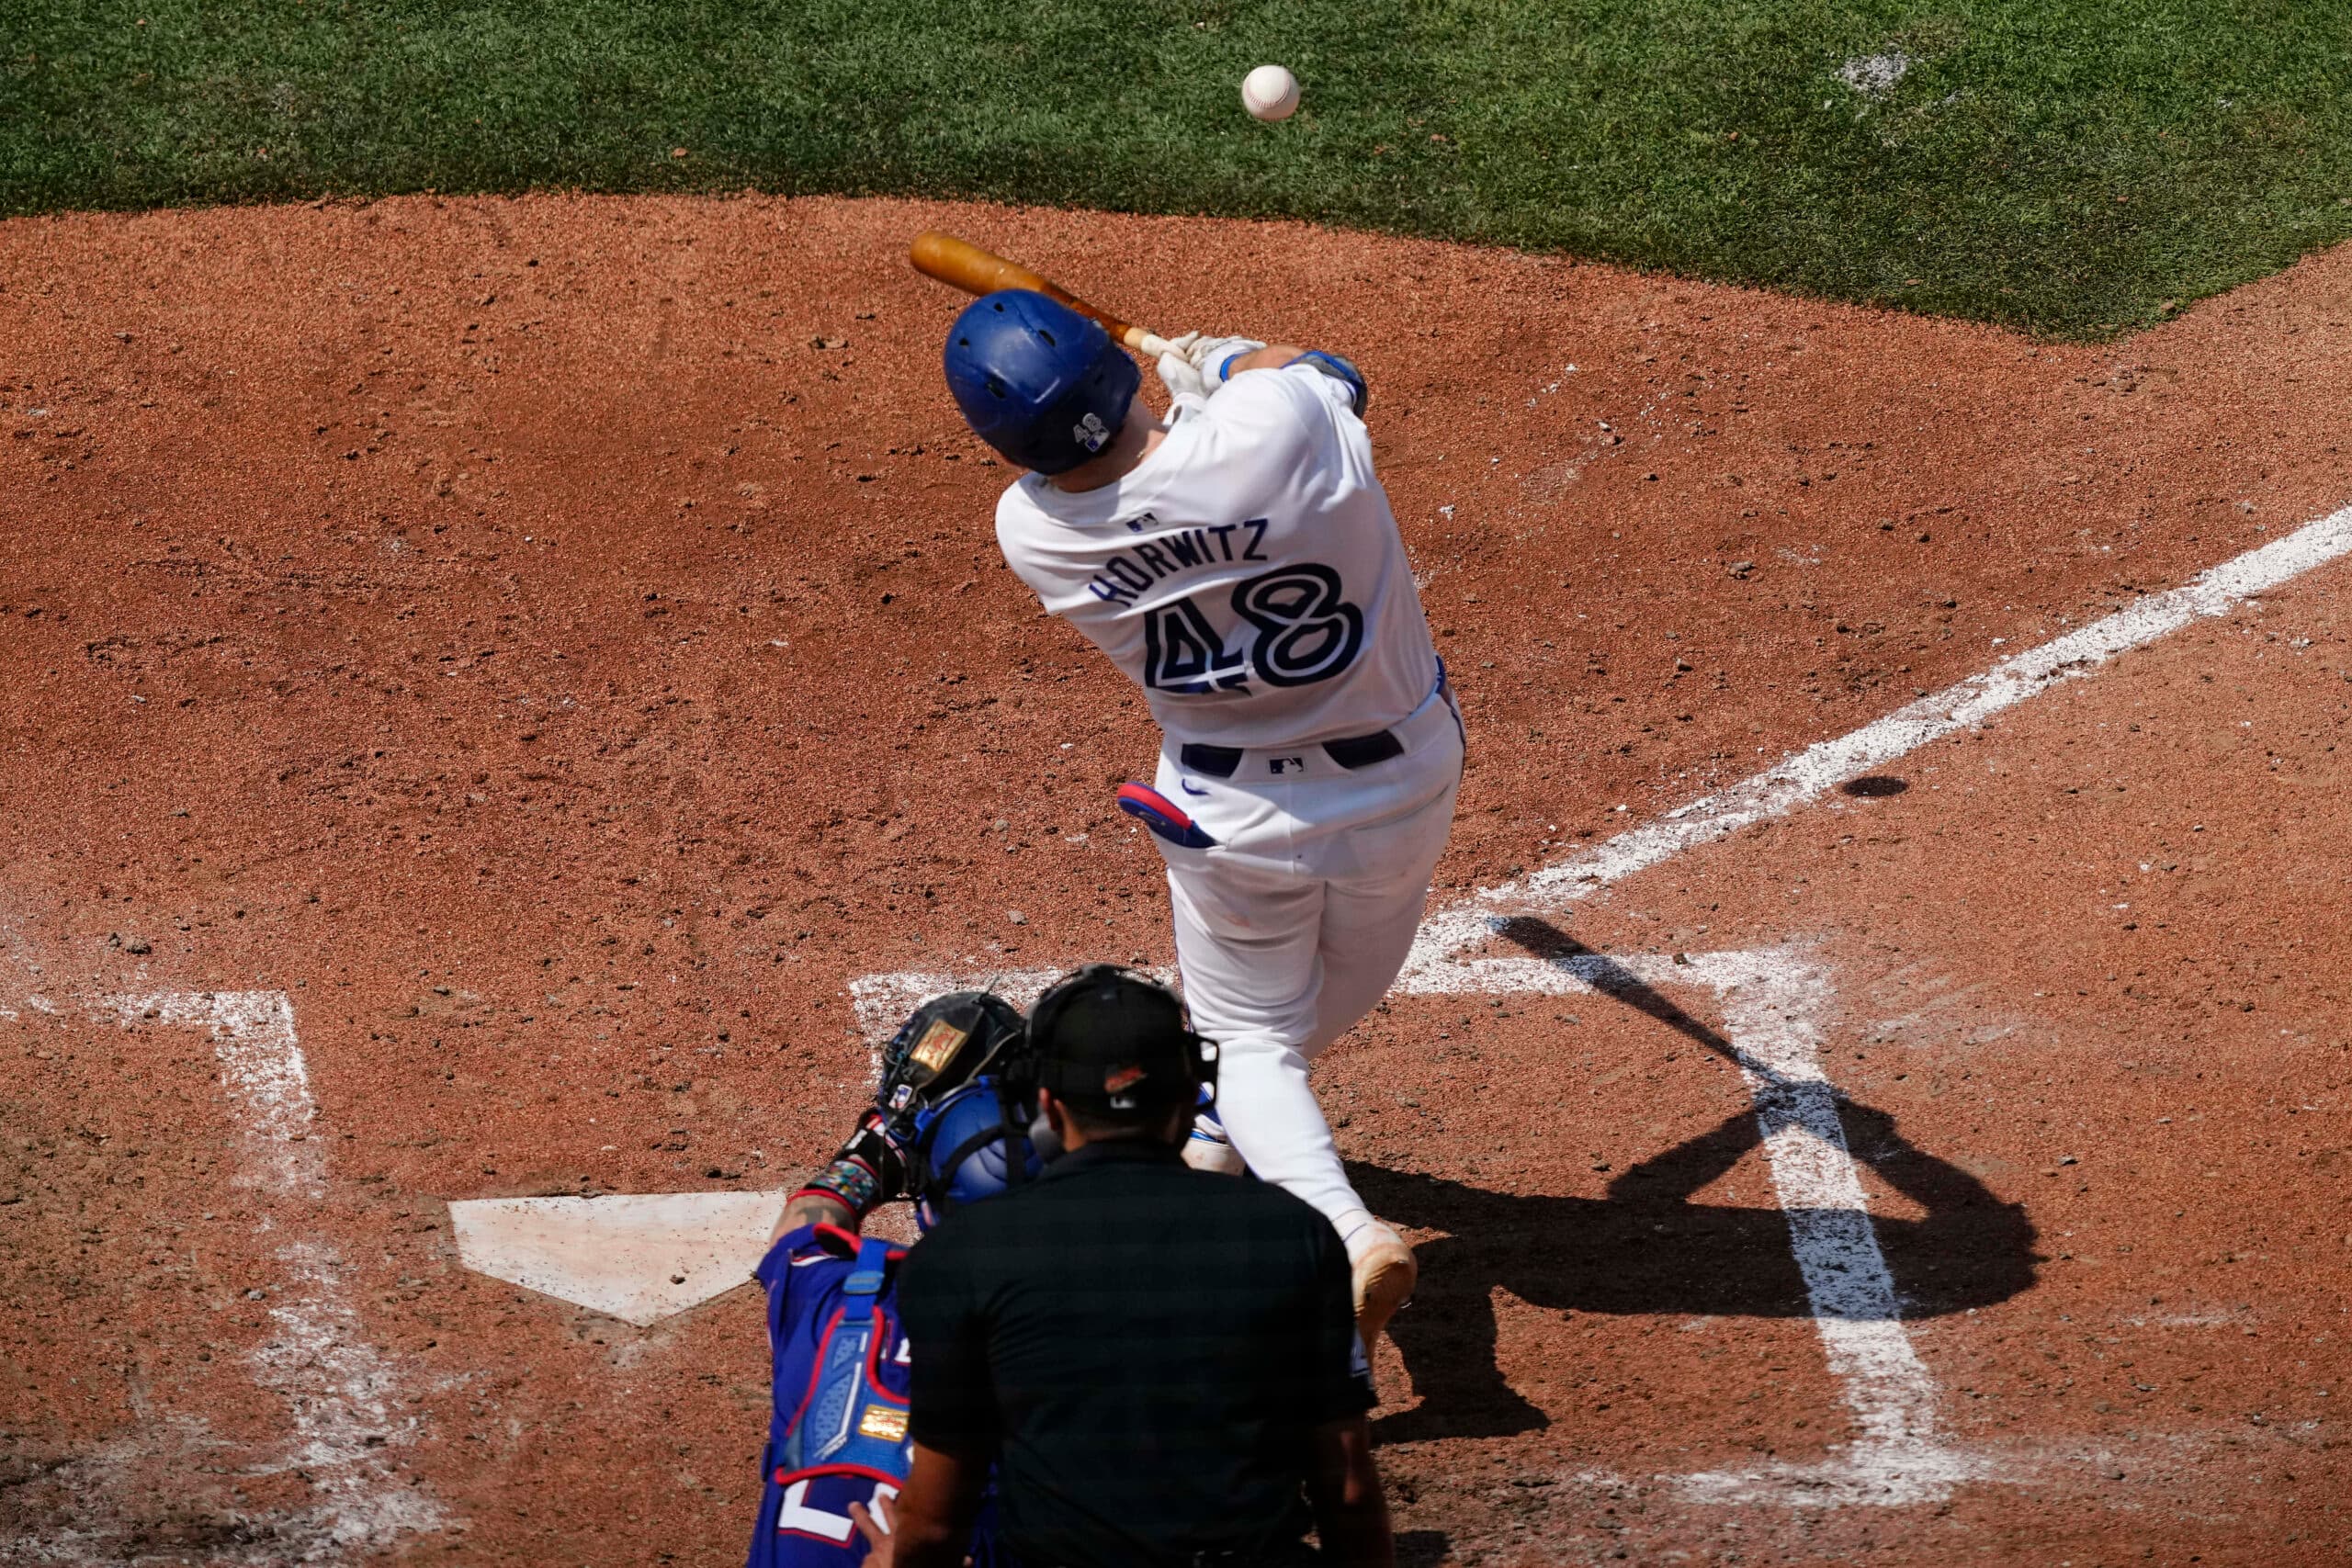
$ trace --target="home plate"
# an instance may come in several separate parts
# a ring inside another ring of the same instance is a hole
[[[783,1191],[706,1192],[454,1201],[448,1206],[462,1264],[469,1269],[645,1327],[749,1281],[786,1195]]]

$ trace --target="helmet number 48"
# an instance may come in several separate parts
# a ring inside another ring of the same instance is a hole
[[[1300,687],[1337,676],[1352,665],[1363,645],[1363,619],[1361,608],[1345,600],[1339,574],[1328,565],[1298,562],[1245,580],[1231,591],[1230,608],[1253,632],[1244,646],[1230,647],[1192,597],[1147,610],[1145,684],[1156,690],[1189,694],[1227,691],[1247,694],[1252,678],[1269,687]]]

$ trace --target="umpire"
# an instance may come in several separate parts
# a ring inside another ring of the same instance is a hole
[[[1328,1220],[1275,1186],[1189,1168],[1180,1156],[1204,1081],[1214,1083],[1214,1047],[1192,1033],[1171,992],[1118,966],[1096,964],[1068,976],[1040,998],[1029,1019],[1028,1062],[1038,1112],[1062,1147],[1037,1179],[951,1215],[910,1255],[899,1296],[910,1348],[911,1471],[881,1551],[899,1568],[958,1568],[992,1465],[1005,1540],[1025,1568],[1284,1568],[1315,1562],[1389,1568],[1394,1551],[1365,1416],[1375,1401],[1353,1317],[1349,1260]]]

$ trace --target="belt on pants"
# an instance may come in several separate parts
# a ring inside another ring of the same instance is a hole
[[[1391,730],[1383,729],[1362,736],[1344,738],[1320,743],[1319,749],[1340,766],[1351,771],[1370,766],[1402,754],[1405,749]],[[1211,777],[1228,780],[1235,775],[1246,752],[1244,749],[1187,742],[1179,749],[1179,761],[1186,770]]]
[[[1365,734],[1320,742],[1317,747],[1336,765],[1349,772],[1369,767],[1402,755],[1408,748],[1394,728],[1384,728]],[[1179,764],[1188,772],[1217,779],[1233,779],[1249,753],[1249,749],[1186,741],[1177,751]],[[1430,704],[1450,702],[1450,690],[1442,660],[1430,697],[1400,728],[1409,728]],[[1277,765],[1273,770],[1278,774],[1285,770]]]

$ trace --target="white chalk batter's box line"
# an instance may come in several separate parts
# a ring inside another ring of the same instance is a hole
[[[1825,970],[1801,953],[1777,950],[1615,960],[1589,953],[1546,962],[1565,993],[1702,986],[1716,996],[1736,1061],[1753,1097],[1768,1160],[1827,1361],[1855,1421],[1856,1439],[1826,1461],[1665,1478],[1690,1501],[1897,1505],[1938,1501],[1962,1480],[1991,1477],[1991,1467],[1939,1441],[1936,1388],[1910,1342],[1818,1053],[1833,998]],[[296,1427],[284,1453],[260,1460],[263,1469],[299,1467],[311,1474],[319,1502],[303,1524],[340,1549],[378,1546],[442,1521],[432,1501],[401,1485],[382,1450],[414,1438],[413,1422],[392,1416],[393,1371],[365,1340],[336,1258],[274,1213],[264,1224],[283,1236],[275,1254],[288,1271],[271,1316],[279,1333],[254,1355],[257,1382],[286,1398]],[[237,1141],[245,1179],[272,1205],[313,1205],[325,1190],[324,1153],[311,1134],[317,1114],[289,997],[271,991],[107,996],[84,1000],[77,1010],[128,1028],[144,1022],[208,1032],[232,1105],[243,1113]],[[946,975],[904,975],[860,982],[860,1017],[884,1031],[923,996],[957,987]],[[1025,998],[1053,976],[1049,971],[995,976],[1001,990]],[[58,1010],[38,997],[35,1010]]]
[[[237,1158],[236,1183],[254,1194],[264,1249],[277,1269],[267,1312],[270,1332],[250,1356],[254,1383],[285,1402],[289,1430],[284,1440],[243,1453],[242,1467],[253,1473],[299,1472],[309,1481],[314,1501],[294,1516],[273,1515],[261,1543],[249,1551],[225,1550],[212,1561],[259,1563],[323,1561],[389,1548],[410,1532],[439,1529],[446,1517],[432,1497],[405,1483],[391,1462],[391,1450],[415,1441],[418,1419],[398,1412],[399,1382],[390,1359],[366,1338],[342,1258],[315,1234],[316,1207],[328,1189],[324,1146],[312,1134],[317,1114],[291,999],[283,990],[105,994],[74,998],[69,1010],[104,1024],[199,1030],[210,1040],[234,1124],[228,1144]],[[67,1467],[84,1501],[122,1540],[76,1529],[70,1539],[32,1544],[56,1561],[116,1561],[114,1548],[129,1551],[152,1506],[150,1465],[171,1472],[190,1462],[170,1424],[148,1424],[140,1437],[106,1446]],[[50,1017],[67,1011],[45,997],[32,996],[24,1008]],[[218,1442],[207,1438],[203,1464],[217,1472],[223,1461]],[[21,1016],[0,1002],[0,1019]]]

